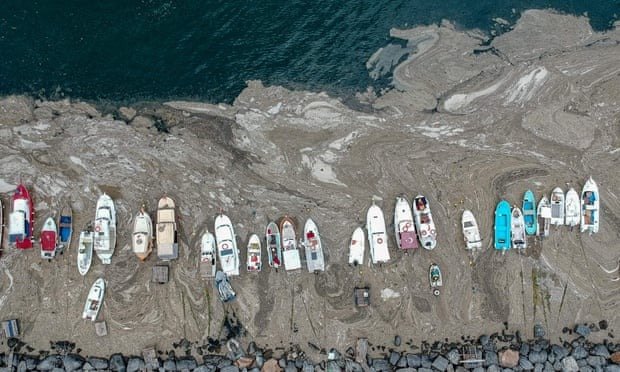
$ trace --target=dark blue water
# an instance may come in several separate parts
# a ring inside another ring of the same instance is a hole
[[[153,0],[133,1],[4,1],[0,6],[0,94],[25,93],[50,97],[65,95],[92,100],[131,101],[141,100],[198,99],[216,102],[233,100],[249,79],[259,79],[267,83],[314,90],[326,90],[334,94],[347,95],[373,84],[365,68],[365,62],[372,53],[389,42],[389,28],[437,23],[442,19],[451,19],[464,28],[479,28],[488,32],[494,27],[493,18],[500,17],[514,22],[522,10],[530,8],[552,8],[571,14],[588,13],[595,30],[606,29],[620,14],[620,1],[522,0],[518,1],[496,0],[331,0],[309,1],[290,0],[166,1]]]

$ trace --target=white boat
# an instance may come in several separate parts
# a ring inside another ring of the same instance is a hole
[[[3,235],[4,233],[3,229],[4,225],[3,206],[1,198],[0,201],[0,251],[2,251]]]
[[[436,297],[441,293],[439,288],[443,286],[443,277],[440,269],[437,264],[434,263],[429,266],[429,281],[432,292]]]
[[[579,225],[581,216],[581,210],[580,199],[578,193],[572,188],[566,193],[565,202],[565,224],[571,227]]]
[[[167,261],[173,260],[178,258],[178,243],[177,239],[176,206],[174,200],[169,197],[164,195],[158,202],[156,233],[157,257],[162,260]]]
[[[550,220],[551,225],[564,225],[565,201],[564,193],[562,189],[557,186],[552,192],[550,200],[551,206],[551,222]]]
[[[466,245],[466,250],[476,250],[482,248],[482,242],[477,222],[473,214],[470,210],[465,210],[462,215],[461,224],[464,238]]]
[[[91,265],[92,259],[93,248],[94,240],[94,234],[91,230],[89,225],[85,230],[81,231],[78,242],[77,263],[79,273],[83,276],[88,272]]]
[[[305,224],[304,229],[303,243],[305,251],[308,270],[310,272],[325,271],[325,263],[321,239],[318,230],[318,228],[315,223],[311,218],[308,218]]]
[[[519,207],[513,207],[511,213],[511,240],[512,248],[519,249],[525,249],[527,246],[526,234],[524,218],[523,214]]]
[[[215,224],[214,229],[217,247],[218,258],[223,272],[228,276],[239,276],[239,255],[233,226],[230,220],[226,215],[220,214],[215,219]]]
[[[143,206],[134,219],[134,223],[132,239],[132,246],[133,252],[140,260],[144,261],[149,256],[152,251],[153,229],[152,221],[149,215],[145,210]]]
[[[200,271],[203,279],[210,279],[215,277],[216,273],[216,263],[217,259],[216,244],[214,235],[207,231],[202,234],[201,241]]]
[[[551,209],[552,211],[551,205],[547,197],[543,196],[540,200],[538,205],[537,214],[537,231],[539,236],[545,237],[549,237],[549,231],[551,218],[552,214]]]
[[[102,305],[105,291],[105,283],[103,278],[100,278],[95,281],[88,294],[82,317],[87,320],[96,321],[97,317]]]
[[[586,182],[583,188],[581,196],[581,232],[597,233],[599,229],[600,219],[600,196],[598,187],[594,180],[590,177]]]
[[[116,244],[116,212],[114,204],[110,196],[104,193],[97,201],[94,230],[94,250],[97,255],[103,264],[111,264],[111,258],[114,252]]]
[[[387,262],[389,262],[390,258],[387,242],[387,236],[384,215],[380,207],[374,204],[370,206],[367,212],[367,223],[366,225],[368,236],[369,247],[371,260],[373,264],[377,264]]]
[[[248,272],[260,272],[262,267],[261,252],[261,241],[257,234],[252,234],[249,239],[247,249],[247,268]]]
[[[282,251],[285,269],[288,271],[301,269],[301,262],[299,250],[297,244],[295,226],[294,221],[288,216],[284,216],[280,224],[280,230],[282,247]]]
[[[356,266],[357,265],[362,265],[364,261],[365,241],[364,231],[361,227],[357,227],[354,231],[352,235],[349,247],[349,258],[348,260],[349,264]]]
[[[41,258],[46,259],[51,259],[55,257],[58,243],[58,239],[57,226],[55,221],[53,217],[48,217],[45,221],[40,236]]]
[[[413,212],[415,219],[418,236],[423,247],[428,250],[434,249],[436,245],[436,231],[429,204],[427,198],[419,194],[413,201]]]
[[[415,230],[413,216],[409,202],[404,196],[398,196],[396,199],[394,215],[394,221],[395,235],[398,248],[407,251],[418,248],[416,231]]]

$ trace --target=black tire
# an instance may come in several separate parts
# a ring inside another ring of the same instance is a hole
[[[435,288],[434,290],[433,288],[433,295],[435,296],[439,296],[440,294],[440,290]]]

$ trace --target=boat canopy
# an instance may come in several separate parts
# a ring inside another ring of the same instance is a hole
[[[10,213],[9,218],[9,242],[15,242],[19,240],[23,240],[27,234],[25,215],[24,211],[20,210]]]

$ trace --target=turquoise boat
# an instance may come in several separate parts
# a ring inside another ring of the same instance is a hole
[[[509,203],[505,200],[501,200],[498,204],[495,211],[494,242],[494,246],[496,250],[509,250],[511,245],[511,227],[511,208]]]
[[[522,208],[524,218],[526,234],[529,235],[536,235],[537,229],[536,202],[534,194],[531,190],[527,190],[524,195],[523,199]]]

